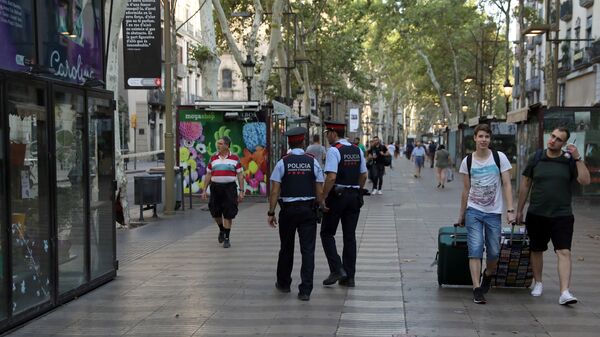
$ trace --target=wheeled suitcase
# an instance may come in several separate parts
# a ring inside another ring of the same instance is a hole
[[[472,285],[472,281],[470,275],[467,242],[467,231],[465,227],[459,227],[457,223],[453,226],[443,227],[439,228],[438,239],[437,272],[439,285]]]
[[[502,229],[500,254],[496,273],[492,280],[492,286],[499,287],[529,287],[533,279],[533,274],[530,262],[530,246],[526,231],[524,227],[516,227],[514,224],[510,227],[506,227]]]

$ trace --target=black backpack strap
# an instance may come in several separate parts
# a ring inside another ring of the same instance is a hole
[[[544,151],[543,149],[537,149],[534,156],[533,167],[535,167],[542,158]]]
[[[472,158],[472,154],[468,154],[470,155],[467,155],[467,162],[466,160],[469,177],[469,180],[471,180],[471,174]]]
[[[498,151],[491,149],[494,161],[499,170],[501,176],[502,173],[501,170],[500,158],[499,157]]]

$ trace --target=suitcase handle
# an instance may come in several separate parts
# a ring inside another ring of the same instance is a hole
[[[457,245],[456,238],[457,240],[458,235],[457,231],[458,227],[462,227],[461,224],[457,223],[455,223],[454,225],[453,223],[454,231],[454,232],[452,236],[453,241],[452,245],[455,246]]]
[[[513,239],[514,229],[517,224],[516,221],[513,221],[511,224],[510,242],[512,245]],[[525,226],[525,232],[524,230],[523,236],[526,236],[527,234],[527,230]],[[525,222],[521,222],[521,224],[525,224]]]

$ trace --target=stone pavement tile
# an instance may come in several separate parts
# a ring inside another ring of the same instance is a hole
[[[482,337],[477,332],[469,328],[457,328],[447,327],[441,328],[419,327],[409,327],[407,333],[413,335],[417,336],[438,337]]]

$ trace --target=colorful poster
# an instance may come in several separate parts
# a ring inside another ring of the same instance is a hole
[[[48,68],[57,77],[68,82],[83,83],[89,79],[103,80],[103,76],[102,13],[101,0],[40,0],[38,7],[38,27],[40,64]]]
[[[243,188],[247,195],[257,195],[266,196],[267,191],[268,161],[268,153],[266,145],[266,124],[262,122],[246,122],[247,118],[241,119],[224,119],[226,113],[200,110],[178,110],[178,129],[179,165],[184,167],[184,193],[190,193],[190,187],[192,193],[201,193],[204,188],[203,178],[206,173],[206,168],[209,158],[217,152],[216,141],[224,136],[229,136],[233,140],[229,150],[239,156],[244,170],[245,184]]]
[[[0,41],[2,41],[2,48],[0,48],[0,68],[12,71],[23,71],[28,69],[35,56],[35,45],[33,0],[0,0]]]

